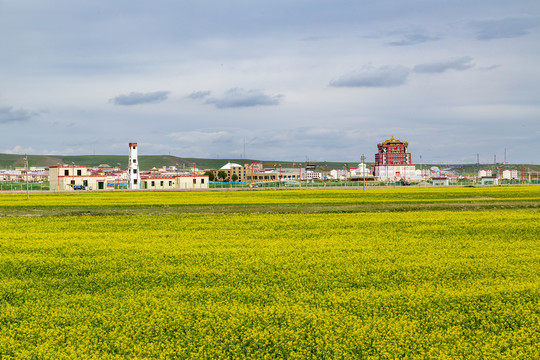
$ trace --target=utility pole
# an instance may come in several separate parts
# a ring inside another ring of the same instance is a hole
[[[28,179],[28,158],[26,154],[25,155],[24,161],[25,163],[25,168],[26,182],[26,186],[27,200],[29,200],[29,196]]]
[[[362,154],[361,159],[362,166],[363,182],[363,192],[365,192],[366,188],[366,165],[364,163],[365,158],[364,154]]]
[[[344,165],[345,175],[345,187],[347,187],[347,164]]]

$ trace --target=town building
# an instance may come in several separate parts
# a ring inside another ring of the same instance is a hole
[[[416,179],[416,167],[412,162],[412,156],[410,152],[408,152],[408,142],[400,141],[392,136],[391,139],[378,143],[378,151],[375,155],[374,171],[373,175],[382,181],[395,181]]]
[[[485,176],[480,178],[482,179],[480,180],[482,185],[498,185],[499,183],[499,179],[496,177],[498,176]]]
[[[446,177],[433,177],[432,180],[432,184],[436,186],[448,186],[449,184],[449,179]]]
[[[478,177],[480,178],[485,177],[489,177],[493,176],[493,172],[492,169],[480,169],[478,172]]]
[[[110,173],[104,173],[101,171],[95,171],[84,166],[76,166],[62,165],[49,167],[49,173],[50,189],[54,191],[85,190],[112,190],[125,187],[119,184],[125,184],[129,189],[129,182],[120,179],[125,178],[125,175]],[[139,189],[150,190],[200,189],[205,189],[209,187],[208,175],[168,175],[154,174],[150,172],[146,173],[139,173]]]
[[[168,190],[181,189],[185,190],[192,189],[205,189],[209,188],[209,177],[206,175],[167,175],[163,176],[141,176],[141,189],[148,190]]]
[[[506,169],[508,170],[503,170],[502,177],[503,179],[508,180],[515,180],[519,179],[519,177],[518,170],[514,169]]]
[[[277,164],[272,168],[264,169],[262,163],[258,162],[253,162],[250,164],[246,164],[242,165],[229,162],[219,169],[207,170],[213,173],[216,181],[231,181],[235,174],[238,182],[263,182],[274,181],[297,180],[302,178],[305,173],[304,169],[288,168],[283,168]],[[223,180],[217,176],[222,170],[226,176]]]
[[[188,175],[179,173],[173,174],[168,173],[164,174],[158,171],[153,171],[142,173],[139,170],[137,151],[137,143],[129,143],[129,161],[126,172],[109,166],[100,166],[94,169],[85,166],[65,165],[51,166],[49,169],[49,175],[50,189],[54,191],[81,190],[110,190],[127,187],[132,190],[138,189],[153,190],[196,189],[202,189],[209,188],[209,179],[207,175],[202,175],[193,173]]]
[[[54,191],[79,190],[103,190],[107,189],[107,182],[114,182],[114,177],[92,173],[90,169],[85,166],[66,165],[50,166],[49,169],[49,175],[50,189]]]

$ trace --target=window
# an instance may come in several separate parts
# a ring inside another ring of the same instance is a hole
[[[164,183],[164,181],[160,181],[160,186],[163,187]]]
[[[193,182],[193,184],[196,184],[196,179],[194,177]]]
[[[170,186],[168,187],[172,186],[172,181],[169,181],[168,185]]]
[[[137,161],[137,159],[133,159],[133,163],[136,163]]]
[[[71,185],[75,185],[75,180],[71,180]]]
[[[82,170],[78,169],[77,172],[77,176],[82,176]]]
[[[64,170],[64,176],[69,176],[69,170]]]
[[[134,179],[134,183],[136,186],[138,182],[137,179]]]
[[[136,174],[137,173],[137,169],[133,169],[133,174]]]
[[[151,186],[154,187],[155,185],[155,181],[151,181]]]
[[[204,179],[201,179],[201,184],[204,184]]]
[[[88,185],[88,180],[83,180],[83,186],[87,187]]]

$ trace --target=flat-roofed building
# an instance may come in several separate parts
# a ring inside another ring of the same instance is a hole
[[[49,167],[49,175],[50,189],[54,191],[83,190],[105,190],[107,187],[107,176],[101,175],[93,175],[86,166],[64,165],[57,166],[53,166]]]
[[[209,189],[209,177],[206,175],[175,175],[173,176],[141,176],[141,189],[146,190],[170,190],[181,189],[185,190],[194,189]]]

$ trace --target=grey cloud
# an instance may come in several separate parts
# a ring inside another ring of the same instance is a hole
[[[421,31],[417,31],[403,34],[401,39],[399,40],[389,42],[386,44],[393,46],[406,46],[415,45],[427,42],[440,40],[440,36],[431,36]]]
[[[13,107],[0,107],[0,124],[22,122],[30,120],[32,116],[37,114],[24,110],[14,110]]]
[[[197,91],[193,92],[189,95],[187,97],[191,99],[202,99],[210,95],[211,93],[212,92],[208,90],[206,91]]]
[[[360,71],[344,75],[336,80],[331,82],[329,86],[340,87],[388,87],[399,86],[405,83],[408,77],[410,71],[406,67],[400,66],[392,67],[388,66],[384,66],[379,68],[371,68],[373,67],[365,68]]]
[[[447,70],[465,70],[470,68],[474,66],[472,63],[472,58],[467,56],[463,57],[437,62],[428,63],[416,65],[413,69],[414,72],[419,73],[441,73]]]
[[[270,95],[266,94],[260,90],[255,89],[251,90],[245,90],[237,88],[231,88],[222,97],[216,98],[208,98],[205,102],[205,104],[210,104],[214,105],[218,108],[234,108],[243,107],[266,106],[273,106],[278,105],[283,97],[281,94],[275,95]]]
[[[540,26],[540,18],[535,18],[523,17],[521,18],[506,18],[497,20],[479,21],[471,23],[471,26],[476,29],[476,38],[479,40],[488,40],[504,38],[513,38],[527,35],[533,28]]]
[[[139,93],[133,92],[129,94],[125,95],[120,95],[110,100],[110,101],[116,105],[129,106],[141,104],[158,103],[166,101],[170,92],[168,91],[156,91],[158,92],[143,93]]]

